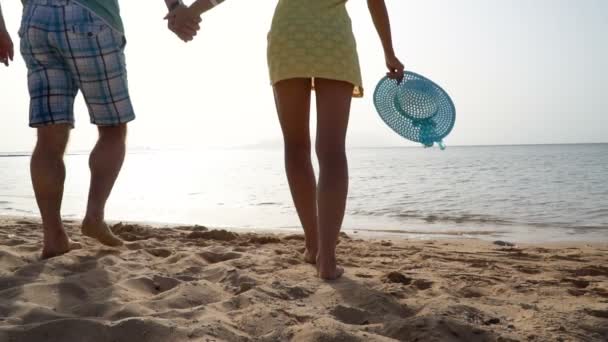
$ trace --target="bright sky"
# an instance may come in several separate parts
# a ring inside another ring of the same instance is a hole
[[[429,0],[421,1],[387,0],[392,21],[395,49],[408,69],[426,75],[444,87],[453,97],[458,113],[456,128],[446,140],[448,145],[602,142],[608,142],[608,45],[605,40],[608,29],[608,0]],[[163,0],[143,1],[121,1],[123,19],[127,30],[127,54],[130,88],[138,118],[131,126],[130,147],[175,148],[202,148],[277,143],[281,138],[267,73],[266,56],[266,37],[276,1],[230,0],[205,16],[200,34],[193,43],[184,44],[167,31],[163,19],[165,9]],[[373,88],[385,71],[381,48],[364,0],[349,1],[349,10],[354,24],[367,95],[354,101],[349,137],[349,146],[402,146],[411,145],[389,130],[376,115],[372,102]],[[0,151],[29,151],[34,142],[34,131],[27,127],[28,98],[26,84],[26,69],[20,55],[9,69],[0,66]],[[71,150],[89,150],[96,137],[95,129],[89,122],[83,100],[79,97],[76,108],[76,129],[72,134]],[[2,1],[3,10],[17,47],[21,4],[17,1]]]

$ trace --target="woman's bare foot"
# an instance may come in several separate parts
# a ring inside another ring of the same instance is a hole
[[[123,246],[123,241],[115,235],[114,235],[105,222],[101,221],[97,222],[85,219],[82,224],[81,231],[83,235],[93,238],[97,240],[101,243],[107,246],[114,247]]]
[[[304,258],[305,262],[311,264],[315,265],[317,260],[317,252],[307,248],[304,253]]]
[[[344,269],[336,264],[337,262],[335,256],[331,257],[324,257],[320,255],[317,259],[317,265],[318,275],[321,279],[328,280],[335,280],[341,277],[344,273]]]
[[[82,248],[80,243],[72,241],[67,235],[63,229],[54,233],[45,233],[43,247],[41,255],[41,259],[48,259],[62,255],[72,250]]]

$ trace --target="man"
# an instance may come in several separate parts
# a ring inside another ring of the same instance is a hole
[[[63,159],[70,131],[74,126],[73,104],[76,94],[81,91],[87,105],[91,123],[98,126],[99,138],[89,157],[91,176],[87,207],[81,228],[83,235],[96,239],[104,245],[116,247],[122,245],[122,241],[112,233],[105,221],[105,206],[124,161],[126,145],[127,124],[136,118],[129,95],[124,50],[126,43],[122,21],[119,11],[118,0],[24,0],[24,9],[22,21],[19,31],[21,52],[28,69],[28,85],[30,96],[29,125],[37,130],[37,142],[31,158],[30,170],[35,195],[42,219],[44,236],[42,258],[49,258],[64,254],[79,245],[69,239],[62,224],[61,209],[65,176],[65,167]],[[8,66],[13,57],[13,44],[6,28],[0,6],[0,62]],[[199,28],[197,24],[174,32],[184,40],[191,39]]]

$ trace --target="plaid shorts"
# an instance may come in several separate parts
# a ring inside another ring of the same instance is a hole
[[[70,0],[28,0],[25,6],[19,35],[21,39],[20,49],[28,69],[28,85],[30,96],[30,127],[37,127],[54,124],[69,124],[74,127],[74,100],[79,90],[82,91],[89,113],[91,123],[102,126],[113,126],[128,122],[135,118],[129,94],[124,49],[126,42],[124,35],[111,27],[94,13]]]

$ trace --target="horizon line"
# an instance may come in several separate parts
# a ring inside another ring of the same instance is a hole
[[[498,144],[472,144],[448,145],[448,147],[503,147],[526,146],[549,146],[572,145],[601,145],[608,144],[608,140],[607,142],[592,142],[570,143],[532,143]],[[283,147],[282,144],[270,145],[259,144],[257,145],[248,145],[225,147],[213,146],[205,147],[205,149],[224,149],[228,150],[245,149],[270,149]],[[161,151],[172,150],[181,151],[188,150],[191,148],[185,147],[170,147],[166,149],[154,147],[135,147],[133,148],[128,148],[126,152],[151,151]],[[409,148],[420,148],[424,146],[416,146],[381,145],[377,146],[352,146],[347,149],[386,149]],[[30,151],[0,151],[0,156],[2,155],[10,157],[29,156],[33,153]],[[90,152],[88,150],[75,150],[65,155],[84,153]]]

